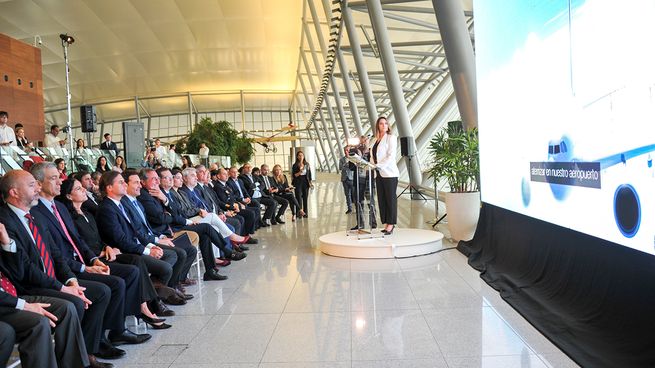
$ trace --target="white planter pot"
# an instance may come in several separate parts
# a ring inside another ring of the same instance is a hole
[[[465,240],[471,240],[475,232],[479,217],[480,207],[480,192],[472,192],[470,193],[446,193],[445,201],[448,221],[448,227],[452,239],[456,241]]]

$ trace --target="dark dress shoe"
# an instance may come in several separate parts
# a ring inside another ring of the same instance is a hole
[[[230,256],[230,259],[236,261],[242,260],[242,259],[246,258],[247,254],[243,252],[232,252]]]
[[[274,217],[273,219],[269,220],[271,221],[271,225],[277,225],[278,223]]]
[[[174,295],[171,295],[166,298],[161,300],[166,304],[171,305],[184,305],[186,304],[186,300],[175,293]]]
[[[157,300],[154,304],[152,309],[151,309],[153,313],[157,314],[159,316],[166,317],[170,317],[175,315],[175,312],[167,307],[161,300]]]
[[[114,365],[110,363],[106,363],[97,361],[96,356],[89,354],[88,356],[90,365],[88,366],[91,368],[112,368],[115,366]]]
[[[268,227],[271,225],[264,223],[263,223],[259,226],[262,227]]]
[[[152,336],[149,334],[136,334],[128,330],[124,330],[121,334],[114,334],[112,330],[108,335],[108,338],[112,344],[116,345],[129,344],[140,344],[145,342],[149,340]]]
[[[345,213],[345,214],[349,214],[353,212],[352,209],[348,209]]]
[[[193,295],[189,294],[187,294],[183,291],[181,289],[177,289],[177,287],[175,290],[178,297],[183,299],[184,300],[188,300],[193,299]]]
[[[193,279],[187,278],[179,283],[181,283],[181,285],[186,286],[196,285],[197,284],[197,280]]]
[[[358,226],[355,226],[350,229],[352,231],[359,230],[362,228]]]
[[[165,323],[161,322],[163,323],[155,324],[148,323],[151,329],[157,330],[161,330],[171,328],[172,326],[172,325]]]
[[[217,270],[211,270],[204,273],[203,279],[204,281],[217,280],[226,280],[228,277],[224,275],[220,275]]]
[[[281,217],[278,217],[274,220],[278,221],[276,222],[280,224],[285,224],[285,221],[282,220]]]
[[[306,214],[301,217],[308,218],[308,214]]]
[[[117,359],[123,357],[127,353],[123,350],[115,347],[109,344],[104,344],[101,342],[99,350],[94,356],[104,359]]]
[[[242,244],[238,244],[240,245],[235,245],[234,248],[237,251],[245,251],[250,249],[250,248]]]
[[[258,242],[259,244],[258,239],[257,239],[250,237],[246,243],[247,244],[258,244]]]
[[[167,319],[159,318],[152,318],[148,316],[144,315],[141,315],[140,318],[145,322],[151,324],[161,323],[165,321]]]

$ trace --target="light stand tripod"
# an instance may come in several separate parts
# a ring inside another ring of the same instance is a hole
[[[415,199],[414,194],[421,197],[424,201],[428,200],[425,196],[416,186],[412,184],[411,177],[412,177],[411,172],[412,165],[411,164],[412,159],[413,155],[407,155],[408,161],[407,166],[409,181],[408,185],[404,188],[402,192],[396,197],[399,198],[409,190],[410,198],[411,200]]]
[[[74,144],[73,140],[71,102],[70,82],[69,75],[68,47],[75,41],[73,37],[66,34],[60,34],[60,38],[62,42],[66,72],[66,77],[67,111],[68,117],[65,130],[69,142],[70,154],[70,169],[72,172],[75,171],[74,151]]]

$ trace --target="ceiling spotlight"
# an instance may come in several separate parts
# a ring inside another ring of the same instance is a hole
[[[62,41],[63,44],[64,42],[69,45],[73,44],[75,41],[75,39],[73,37],[66,34],[60,34],[60,38]]]

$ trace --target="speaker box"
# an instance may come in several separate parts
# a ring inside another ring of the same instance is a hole
[[[82,132],[86,133],[91,132],[97,132],[96,121],[96,111],[95,106],[91,105],[84,105],[80,107],[80,116]]]
[[[414,142],[412,138],[413,137],[400,137],[401,153],[401,155],[405,157],[408,156],[413,156],[415,152],[414,151]]]

